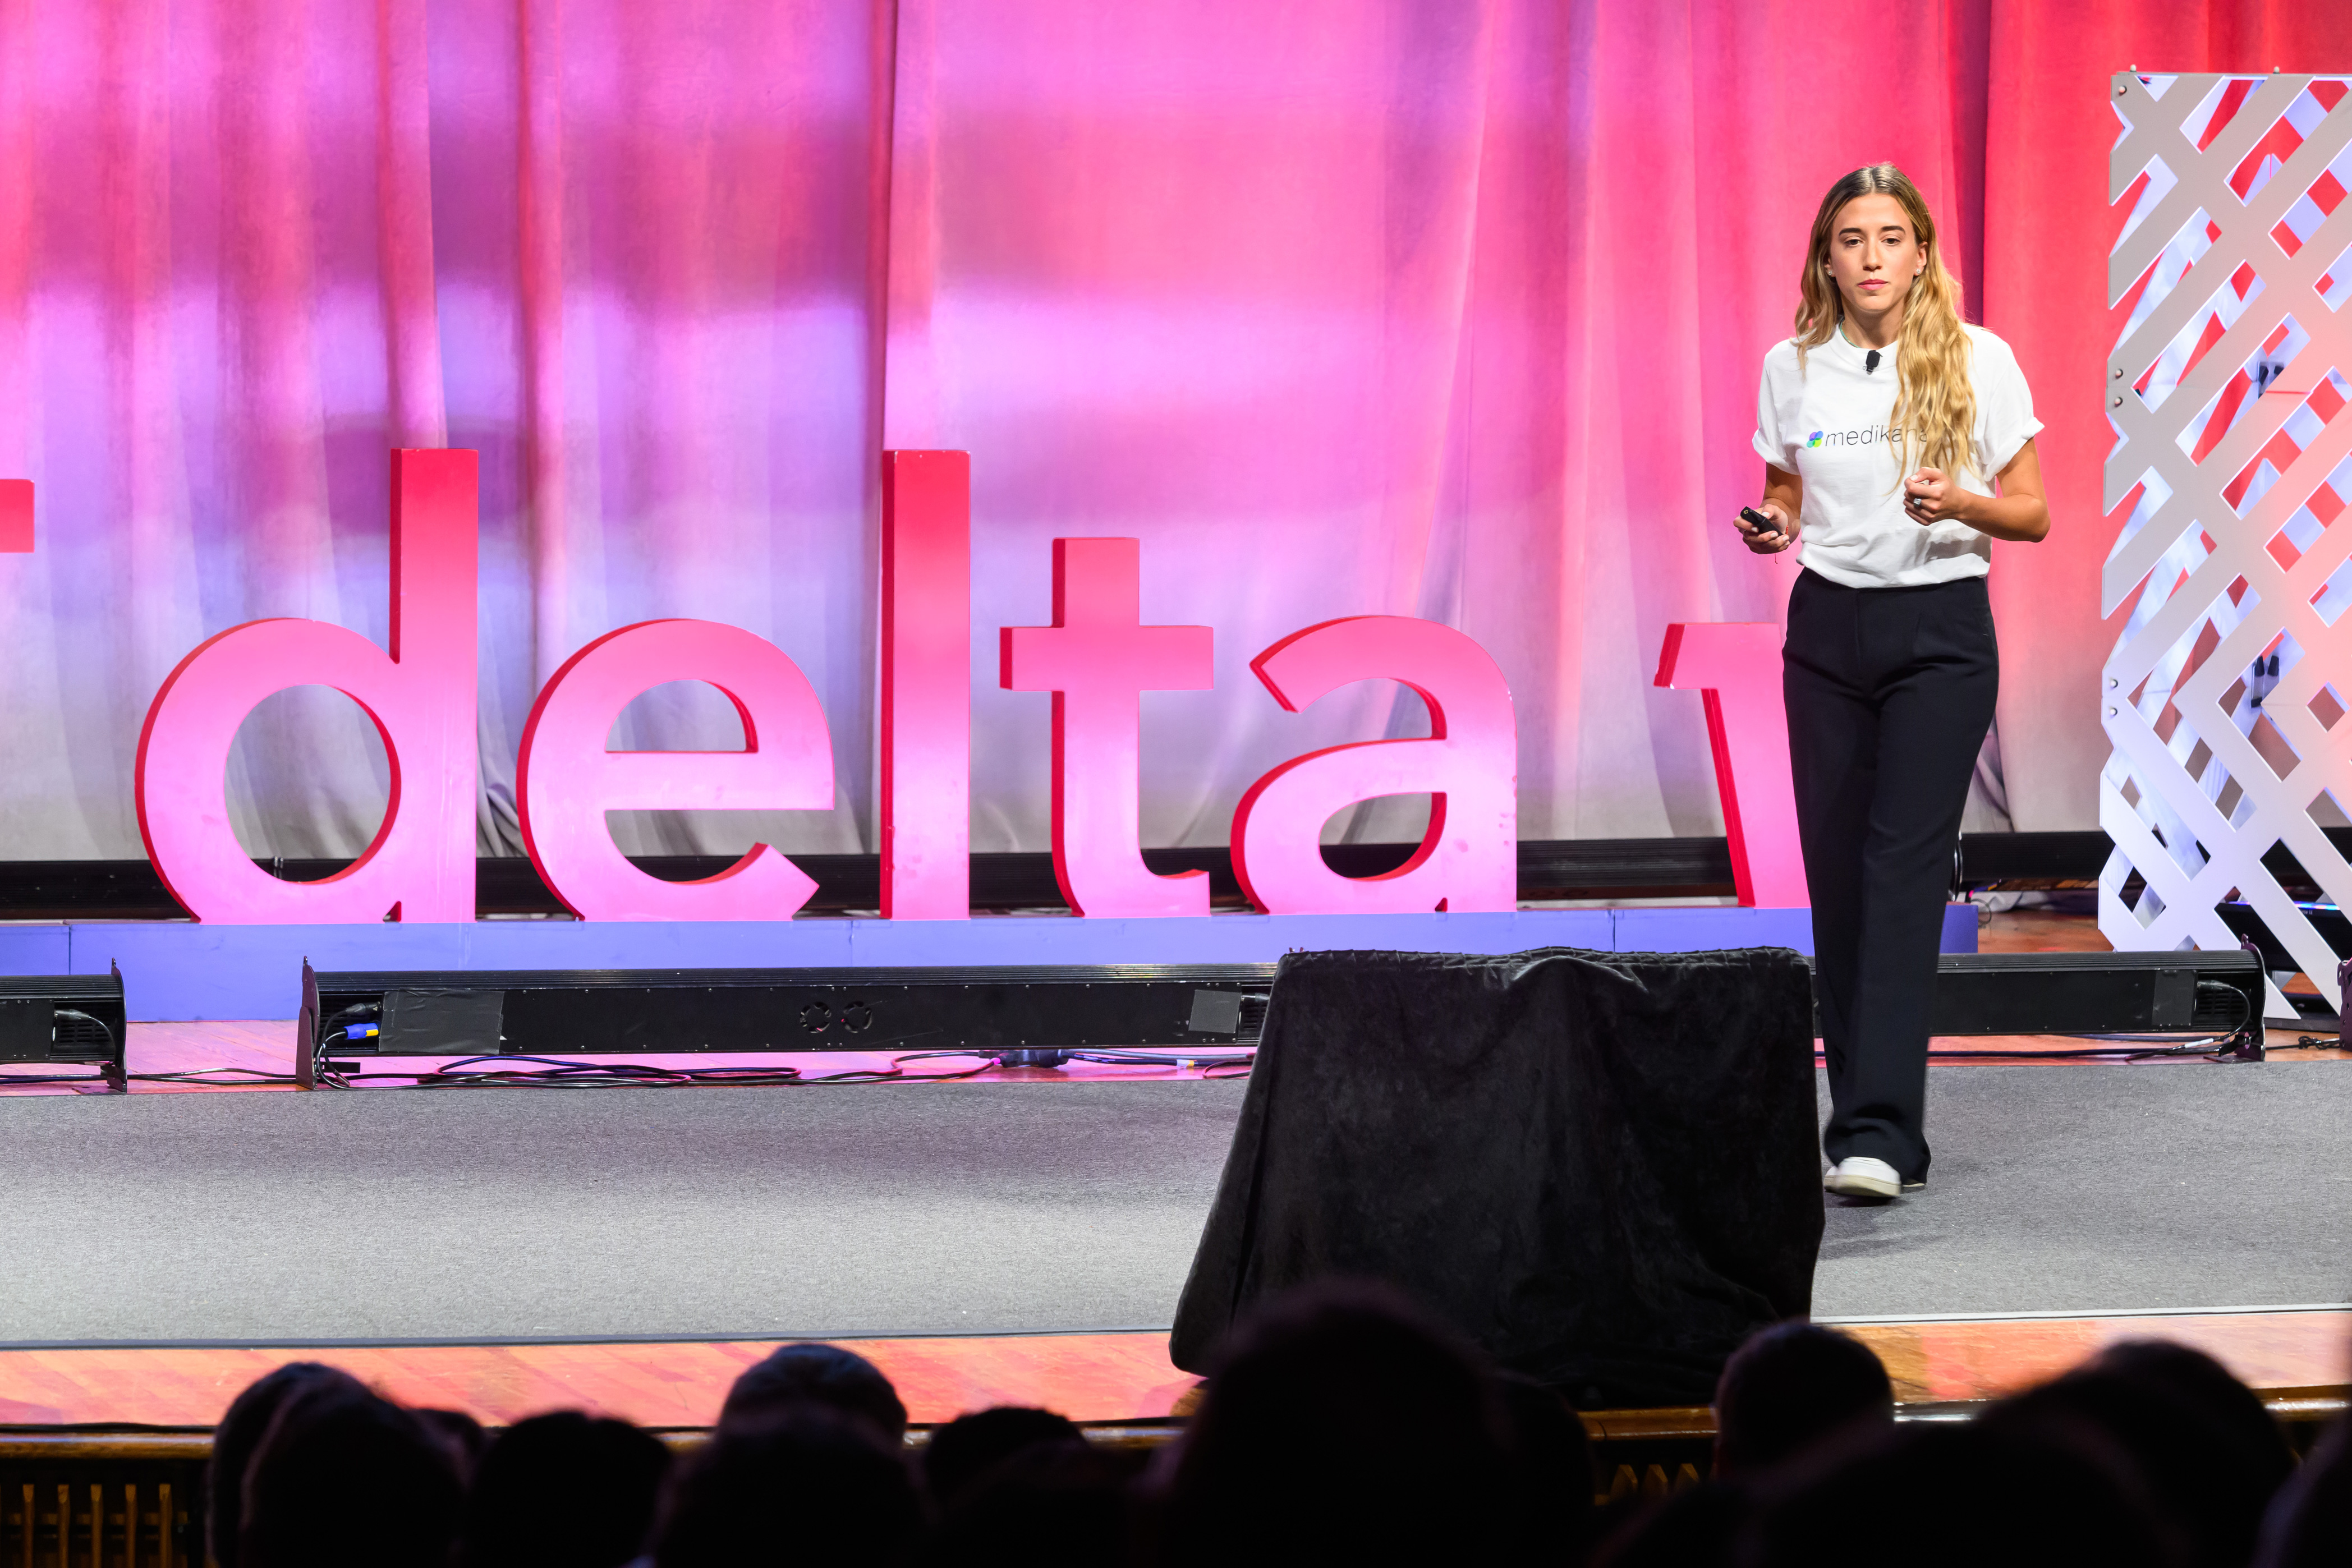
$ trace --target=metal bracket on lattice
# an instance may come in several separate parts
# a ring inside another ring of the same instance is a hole
[[[2352,822],[2352,77],[2121,74],[2111,97],[2125,128],[2111,158],[2111,201],[2133,204],[2110,262],[2110,305],[2126,308],[2103,392],[2117,440],[2105,468],[2105,507],[2129,509],[2102,576],[2102,614],[2133,604],[2103,674],[2102,711],[2113,750],[2101,779],[2101,823],[2116,846],[2100,879],[2100,929],[2119,950],[2213,949],[2239,945],[2220,907],[2233,898],[2250,907],[2329,1002],[2339,1002],[2336,954],[2263,859],[2283,845],[2329,903],[2352,908],[2352,868],[2325,830]],[[2294,1016],[2273,984],[2272,1015]]]

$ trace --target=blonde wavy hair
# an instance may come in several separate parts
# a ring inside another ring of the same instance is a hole
[[[1891,162],[1854,169],[1832,186],[1816,212],[1801,280],[1801,299],[1794,319],[1801,368],[1808,350],[1823,343],[1836,331],[1843,313],[1843,298],[1827,268],[1836,216],[1845,204],[1864,194],[1893,195],[1906,214],[1927,263],[1907,291],[1896,361],[1897,397],[1888,424],[1901,430],[1901,471],[1911,471],[1916,444],[1922,465],[1957,474],[1977,472],[1973,434],[1977,412],[1970,372],[1972,346],[1963,329],[1961,285],[1942,262],[1934,219],[1916,185]]]

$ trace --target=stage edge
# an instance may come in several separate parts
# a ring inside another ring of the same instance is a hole
[[[133,1021],[291,1018],[297,1012],[299,967],[306,958],[320,970],[614,969],[1267,963],[1292,950],[1375,949],[1496,954],[1554,946],[1611,951],[1682,951],[1764,946],[1811,950],[1809,910],[1702,905],[1458,914],[1276,916],[1234,915],[1195,919],[1087,919],[1056,915],[990,917],[953,923],[830,917],[742,923],[617,923],[526,920],[415,925],[241,925],[166,921],[0,925],[0,974],[96,974],[120,964]],[[1961,903],[1947,909],[1943,951],[1976,951],[1975,908]]]

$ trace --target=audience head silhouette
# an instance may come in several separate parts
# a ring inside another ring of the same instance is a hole
[[[1810,1322],[1794,1320],[1758,1332],[1733,1354],[1721,1374],[1716,1395],[1715,1472],[1721,1477],[1775,1466],[1851,1425],[1892,1422],[1895,1403],[1889,1377],[1875,1354],[1853,1337]]]
[[[1980,1423],[1853,1429],[1768,1481],[1740,1562],[1753,1568],[1813,1568],[1853,1556],[1858,1542],[1901,1543],[1896,1555],[1912,1568],[2177,1568],[2184,1562],[2131,1477],[2094,1446],[2064,1445]]]
[[[738,1377],[726,1398],[719,1422],[725,1428],[806,1404],[818,1405],[868,1426],[878,1437],[893,1447],[904,1440],[908,1419],[906,1409],[891,1383],[871,1362],[851,1352],[823,1343],[806,1342],[783,1345]]]
[[[1028,1445],[991,1465],[965,1483],[948,1506],[923,1561],[947,1568],[1105,1568],[1126,1562],[1130,1526],[1127,1493],[1133,1469],[1078,1440],[1057,1439]]]
[[[678,1467],[661,1440],[625,1422],[566,1411],[521,1420],[491,1437],[458,1412],[403,1409],[336,1369],[306,1362],[278,1368],[242,1391],[221,1420],[207,1489],[206,1547],[221,1568],[1241,1568],[1306,1562],[1591,1563],[1601,1568],[1813,1568],[1875,1542],[1919,1567],[2311,1568],[2352,1560],[2352,1428],[2340,1422],[2298,1471],[2281,1430],[2253,1394],[2209,1355],[2163,1342],[2126,1342],[1964,1424],[1895,1424],[1886,1371],[1859,1341],[1802,1322],[1766,1329],[1728,1361],[1717,1388],[1719,1476],[1658,1502],[1615,1501],[1595,1521],[1593,1460],[1580,1417],[1543,1384],[1501,1372],[1400,1296],[1377,1286],[1335,1282],[1285,1296],[1242,1322],[1220,1354],[1189,1430],[1153,1458],[1093,1444],[1067,1417],[1038,1407],[992,1407],[939,1427],[917,1467],[906,1456],[904,1403],[871,1363],[825,1345],[788,1345],[739,1379],[710,1439]]]
[[[206,1479],[206,1546],[217,1568],[236,1568],[243,1511],[243,1485],[249,1461],[284,1404],[299,1393],[320,1387],[338,1387],[352,1393],[363,1392],[363,1385],[342,1371],[318,1363],[298,1362],[279,1366],[248,1385],[231,1403],[215,1429]]]
[[[2132,1470],[2151,1504],[2179,1534],[2195,1568],[2238,1568],[2253,1553],[2266,1507],[2294,1468],[2293,1454],[2261,1401],[2209,1355],[2179,1345],[2138,1341],[2113,1347],[2076,1370],[2003,1404],[1985,1418],[1990,1424],[2036,1434],[2053,1443],[2108,1447]]]
[[[811,1403],[759,1418],[722,1424],[708,1446],[684,1466],[656,1532],[653,1563],[658,1568],[849,1568],[894,1563],[913,1546],[925,1521],[922,1505],[903,1457],[878,1438],[868,1424]]]
[[[2254,1568],[2336,1568],[2352,1560],[2352,1418],[2340,1416],[2270,1507]]]
[[[462,1519],[459,1568],[617,1568],[640,1554],[650,1530],[672,1456],[659,1440],[625,1421],[594,1418],[576,1411],[529,1417],[509,1427],[490,1444],[477,1468]]]
[[[412,1412],[431,1434],[442,1442],[468,1484],[489,1441],[488,1434],[478,1420],[465,1412],[446,1408],[416,1407]]]
[[[1556,1392],[1523,1375],[1506,1374],[1496,1379],[1510,1430],[1516,1490],[1527,1513],[1527,1553],[1531,1561],[1573,1561],[1582,1552],[1591,1526],[1596,1483],[1588,1435],[1579,1416]]]
[[[1512,1518],[1507,1418],[1493,1381],[1472,1353],[1399,1297],[1372,1286],[1335,1285],[1303,1289],[1241,1325],[1223,1351],[1166,1480],[1162,1557],[1171,1564],[1321,1562],[1501,1561],[1508,1557],[1517,1521]]]
[[[1066,1416],[1044,1409],[1017,1406],[1000,1406],[960,1416],[937,1429],[922,1453],[923,1474],[931,1497],[944,1507],[976,1479],[1002,1462],[1037,1446],[1086,1448],[1084,1432]]]
[[[464,1484],[448,1443],[413,1413],[359,1388],[321,1382],[284,1400],[246,1469],[237,1562],[244,1568],[446,1568],[455,1542]]]

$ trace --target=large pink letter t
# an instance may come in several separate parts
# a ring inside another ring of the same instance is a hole
[[[1131,538],[1064,538],[1054,541],[1054,625],[1001,629],[1001,685],[1006,689],[1053,692],[1052,828],[1056,876],[1065,896],[1081,915],[1114,917],[1204,915],[1209,913],[1208,881],[1202,872],[1160,877],[1143,864],[1139,844],[1139,693],[1144,690],[1201,690],[1213,685],[1213,635],[1210,627],[1140,625],[1139,540]]]

